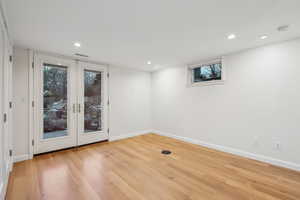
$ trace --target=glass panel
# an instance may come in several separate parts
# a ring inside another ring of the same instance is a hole
[[[101,96],[101,76],[102,76],[101,72],[92,71],[86,70],[84,70],[84,131],[85,133],[97,131],[101,131],[102,129],[101,113],[102,109],[101,105],[102,101]]]
[[[198,67],[194,69],[193,68],[194,82],[199,82],[215,80],[222,80],[222,64],[220,63],[215,63],[217,64],[206,65],[200,66],[202,67]]]
[[[58,66],[49,64],[44,64],[43,69],[44,78],[43,93],[43,98],[44,117],[43,115],[44,121],[44,129],[43,138],[45,139],[59,137],[67,135],[67,114],[68,116],[67,110],[68,104],[67,106],[68,101],[67,90],[67,68],[62,66]]]

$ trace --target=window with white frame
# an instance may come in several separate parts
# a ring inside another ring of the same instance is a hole
[[[193,85],[203,85],[212,84],[223,83],[224,79],[224,68],[222,64],[222,59],[217,59],[219,60],[215,60],[208,62],[207,62],[200,64],[192,65],[188,67],[189,71],[189,76],[190,84]]]

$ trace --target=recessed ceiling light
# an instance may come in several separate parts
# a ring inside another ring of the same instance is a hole
[[[237,38],[236,37],[236,35],[235,34],[231,34],[226,37],[230,40]]]
[[[150,65],[151,65],[151,61],[147,61],[147,64]]]
[[[75,42],[74,45],[76,47],[80,47],[82,45],[78,42]]]
[[[267,35],[263,35],[259,38],[263,40],[268,38],[268,36]]]

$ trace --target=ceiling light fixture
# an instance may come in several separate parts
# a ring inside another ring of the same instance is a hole
[[[229,34],[227,38],[230,40],[237,38],[236,37],[236,35],[234,34],[230,34],[230,36]]]
[[[75,42],[74,45],[76,47],[80,47],[82,45],[78,42]]]
[[[268,36],[267,35],[263,35],[259,38],[263,40],[268,38]]]
[[[151,65],[151,61],[147,61],[147,64],[150,65]]]

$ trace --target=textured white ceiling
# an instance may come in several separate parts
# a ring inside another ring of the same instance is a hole
[[[300,0],[294,0],[4,0],[10,30],[15,44],[41,50],[70,55],[81,53],[89,55],[90,59],[115,65],[135,68],[143,70],[153,70],[163,67],[191,63],[201,60],[265,44],[286,40],[300,36]],[[291,28],[286,32],[277,32],[277,27],[288,23]],[[227,40],[226,35],[234,32],[238,37],[234,40]],[[73,45],[74,41],[80,41],[83,46],[76,50]],[[258,38],[265,33],[270,37],[266,41]],[[152,65],[146,65],[147,60],[152,60]]]

